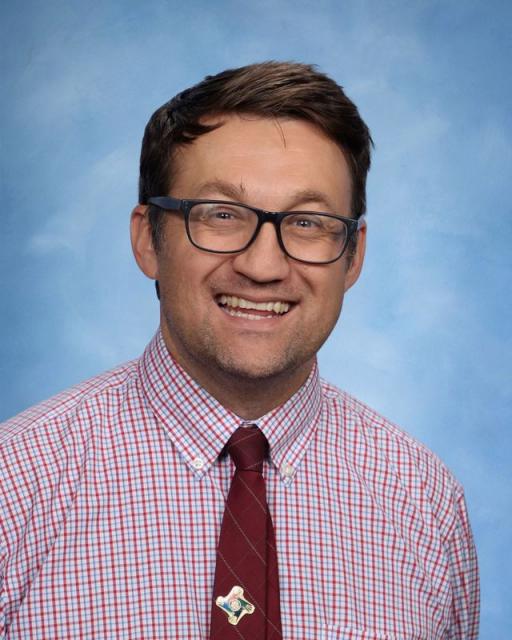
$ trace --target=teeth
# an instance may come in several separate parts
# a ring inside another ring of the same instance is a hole
[[[266,311],[281,314],[286,313],[290,307],[289,303],[280,301],[274,302],[254,302],[234,296],[227,296],[223,294],[219,299],[220,304],[225,305],[229,307],[243,309],[251,309],[261,311]],[[251,315],[250,318],[272,317],[270,316],[258,316]],[[246,318],[249,314],[243,314]],[[236,315],[232,313],[231,315]]]
[[[229,308],[225,309],[230,316],[238,317],[253,320],[259,320],[271,318],[274,317],[271,315],[264,316],[260,315],[256,315],[248,313],[244,313],[240,311],[235,311]]]

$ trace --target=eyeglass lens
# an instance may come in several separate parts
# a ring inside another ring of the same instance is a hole
[[[214,203],[198,203],[191,207],[189,217],[189,233],[194,244],[206,250],[225,252],[235,252],[245,249],[252,239],[258,224],[258,216],[256,212],[243,206]],[[345,248],[347,237],[347,226],[343,221],[325,214],[306,212],[295,212],[286,216],[281,223],[281,236],[283,244],[288,254],[296,259],[313,262],[325,262],[336,259]]]

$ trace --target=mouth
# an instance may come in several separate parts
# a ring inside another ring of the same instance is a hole
[[[257,302],[246,299],[240,297],[222,294],[217,299],[218,306],[225,312],[231,316],[251,320],[256,320],[271,319],[281,317],[288,313],[292,306],[292,304],[286,301],[267,301]]]

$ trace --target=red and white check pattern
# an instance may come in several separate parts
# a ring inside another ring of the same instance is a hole
[[[0,426],[0,639],[18,640],[208,638],[217,540],[234,465],[229,457],[217,457],[242,420],[219,405],[171,360],[159,332],[140,360],[93,379],[23,413]],[[286,404],[256,421],[270,443],[270,457],[263,469],[278,548],[283,636],[287,639],[469,640],[477,637],[479,597],[476,558],[461,487],[434,454],[361,403],[319,379],[315,368],[305,385]]]

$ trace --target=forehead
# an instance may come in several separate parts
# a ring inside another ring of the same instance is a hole
[[[268,208],[277,208],[277,203],[297,191],[322,193],[335,210],[346,209],[350,200],[350,172],[344,155],[339,146],[314,124],[299,119],[273,119],[244,114],[219,116],[205,120],[206,124],[220,124],[216,129],[199,137],[192,143],[178,148],[174,160],[173,195],[177,197],[214,197],[227,194],[214,194],[212,187],[215,183],[229,183],[238,189],[253,204],[267,208],[269,200],[275,203]]]

